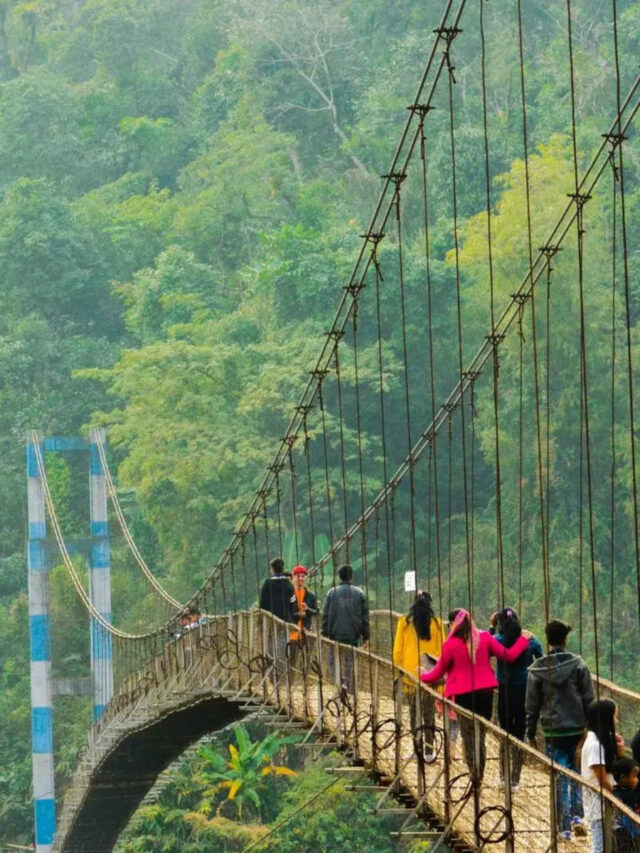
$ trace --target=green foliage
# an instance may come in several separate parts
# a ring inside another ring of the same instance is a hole
[[[367,798],[349,790],[346,782],[341,780],[327,790],[327,776],[324,766],[310,763],[298,783],[283,795],[283,808],[277,820],[287,820],[285,826],[274,834],[263,847],[270,853],[314,853],[319,850],[335,850],[348,849],[358,853],[386,853],[393,849],[388,835],[389,827],[385,820],[368,816],[366,811],[371,805]],[[312,806],[294,813],[316,796]]]
[[[290,784],[297,784],[296,772],[287,767],[275,763],[276,756],[295,738],[283,738],[272,732],[263,737],[254,724],[249,723],[249,727],[239,726],[233,730],[234,744],[223,735],[205,741],[181,758],[169,774],[169,783],[162,788],[157,801],[139,809],[117,848],[124,853],[140,851],[204,851],[214,847],[223,851],[241,850],[266,832],[260,823],[263,818],[273,819],[277,815],[284,789],[277,781],[277,777],[285,776]]]
[[[31,840],[25,538],[24,435],[28,428],[75,436],[90,422],[107,424],[120,489],[130,489],[127,513],[145,555],[174,594],[185,597],[206,576],[224,548],[284,431],[347,278],[426,56],[438,12],[434,4],[384,0],[189,0],[0,0],[0,510],[0,843]],[[512,293],[527,265],[518,57],[510,18],[499,3],[485,8],[496,306]],[[551,475],[553,607],[573,621],[590,603],[575,583],[580,544],[575,493],[577,424],[574,246],[569,244],[556,263],[553,328],[559,333],[552,384]],[[540,0],[523,8],[535,247],[542,241],[572,185],[564,23],[553,0]],[[481,149],[478,26],[465,23],[456,43],[456,143],[464,356],[474,351],[489,328],[484,170],[478,166]],[[328,491],[338,515],[342,493],[341,454],[346,458],[347,514],[354,519],[360,508],[359,450],[365,455],[363,490],[370,499],[380,486],[378,354],[369,289],[360,306],[359,376],[365,395],[359,436],[354,403],[355,361],[350,339],[343,341],[344,448],[336,441],[336,381],[327,377]],[[439,99],[428,123],[431,272],[437,315],[436,401],[442,400],[457,379],[455,269],[451,256],[452,218],[448,107]],[[607,191],[589,202],[586,289],[595,342],[588,351],[593,447],[609,446],[610,202]],[[239,849],[265,831],[257,822],[242,824],[198,811],[200,791],[187,779],[171,808],[144,807],[127,851]],[[598,0],[574,4],[580,161],[609,123],[616,90],[610,26]],[[409,180],[403,190],[409,379],[414,390],[412,420],[422,430],[428,414],[424,242],[420,183]],[[621,679],[635,679],[637,619],[630,529],[628,426],[622,370],[618,376],[617,477],[616,615],[622,630],[613,640]],[[491,484],[493,441],[490,392],[480,385],[477,390],[474,552],[478,611],[495,608],[495,507]],[[406,457],[403,389],[404,371],[394,239],[390,231],[379,252],[385,279],[381,297],[389,470]],[[87,625],[59,566],[52,573],[54,667],[63,675],[87,674]],[[503,515],[511,521],[518,515],[518,337],[501,355]],[[287,563],[310,561],[328,550],[327,486],[321,468],[321,433],[312,423],[308,437],[316,527],[301,523],[296,546],[291,515],[282,517],[282,545]],[[113,540],[114,615],[120,624],[139,627],[168,615],[141,585],[121,543]],[[531,475],[524,483],[523,589],[526,618],[538,628],[542,615],[536,483]],[[75,462],[51,456],[47,461],[63,526],[70,535],[87,531],[86,498]],[[60,791],[71,773],[88,718],[87,702],[63,698],[55,703]],[[595,455],[596,593],[608,596],[608,461]],[[640,27],[639,0],[618,2],[623,94],[637,64]],[[463,495],[457,483],[452,498],[452,595],[466,600]],[[625,172],[629,245],[637,248],[640,225],[639,163],[631,139]],[[394,557],[398,579],[408,565],[409,503],[398,495]],[[517,597],[518,525],[504,525],[508,596]],[[640,306],[640,253],[630,254],[632,344],[636,355]],[[342,810],[328,829],[314,823],[315,850],[335,846],[347,820]],[[368,560],[368,578],[384,607],[383,561]],[[428,548],[427,501],[419,494],[418,547]],[[534,423],[532,377],[525,369],[525,421]],[[533,471],[536,447],[528,431],[524,463]],[[378,843],[364,824],[359,832],[374,852]],[[290,788],[289,797],[315,776],[307,773]],[[586,625],[585,650],[590,654],[593,632]],[[615,306],[623,333],[624,305]]]
[[[114,306],[101,280],[100,257],[96,256],[90,232],[77,220],[68,201],[60,196],[52,185],[44,181],[21,178],[8,189],[4,197],[2,225],[0,229],[0,261],[5,272],[2,300],[9,317],[23,317],[31,313],[37,313],[57,326],[73,323],[80,327],[95,329],[99,322],[100,329],[108,332]]]
[[[128,327],[141,343],[145,344],[164,339],[173,331],[173,327],[182,326],[194,320],[196,316],[207,311],[215,311],[219,304],[224,304],[224,297],[217,294],[215,278],[210,267],[197,262],[193,254],[186,252],[178,246],[171,246],[157,257],[154,270],[143,270],[135,274],[133,283],[119,285],[118,290],[127,309],[125,317]]]
[[[212,796],[211,783],[217,788],[228,781],[241,779],[254,785],[255,801],[265,803],[265,790],[260,788],[260,780],[270,779],[272,774],[261,775],[260,768],[272,768],[271,759],[289,741],[271,733],[260,741],[255,723],[248,722],[247,729],[239,725],[233,732],[237,744],[223,745],[223,734],[185,754],[169,773],[169,784],[163,786],[156,801],[140,808],[115,848],[122,853],[191,850],[197,853],[215,848],[226,853],[242,850],[265,835],[263,848],[270,853],[314,853],[318,850],[352,848],[358,853],[389,853],[393,848],[389,836],[390,825],[384,818],[372,818],[365,813],[372,804],[372,797],[357,794],[341,779],[329,784],[325,767],[338,760],[335,755],[318,762],[304,757],[297,775],[289,771],[286,786],[272,786],[267,824],[255,822],[258,806],[238,811],[234,819],[214,811],[216,803],[223,807],[229,801],[217,791]],[[293,755],[298,761],[302,759],[293,746]]]
[[[88,179],[82,165],[89,152],[83,138],[77,92],[56,75],[44,69],[37,69],[4,85],[0,91],[0,154],[3,163],[2,189],[19,178],[45,178],[51,180],[53,175],[62,177],[69,161],[76,161],[81,168],[74,169],[71,176],[61,179],[74,188]],[[32,144],[24,144],[28,138]]]
[[[8,838],[28,840],[28,828],[28,818],[31,799],[31,772],[29,750],[30,731],[28,607],[26,597],[22,593],[10,606],[0,605],[0,720],[0,753],[4,757],[0,774],[0,825]]]
[[[208,814],[212,804],[208,801],[217,797],[220,792],[226,792],[226,799],[220,800],[217,812],[218,816],[226,803],[234,803],[238,819],[248,812],[259,819],[265,814],[266,806],[263,796],[272,792],[271,776],[296,776],[295,772],[286,766],[274,764],[274,757],[288,740],[280,738],[275,732],[268,735],[261,741],[252,742],[248,733],[244,726],[240,725],[235,728],[236,745],[229,744],[229,756],[224,756],[217,750],[205,745],[198,750],[198,756],[201,760],[199,777],[205,784],[200,812]]]

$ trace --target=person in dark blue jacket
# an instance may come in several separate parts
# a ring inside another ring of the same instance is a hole
[[[612,772],[615,782],[613,793],[619,799],[633,812],[640,815],[640,805],[638,801],[638,778],[639,766],[634,759],[622,756],[613,761]],[[625,815],[619,813],[614,816],[614,828],[617,853],[638,853],[640,849],[640,827]]]
[[[513,663],[506,663],[499,660],[496,673],[499,684],[498,697],[498,717],[500,727],[519,740],[524,740],[526,725],[525,703],[528,673],[528,669],[534,659],[542,657],[543,649],[538,639],[533,635],[525,652]],[[496,640],[507,648],[511,647],[521,635],[522,627],[517,613],[512,607],[507,607],[493,615],[492,622]],[[523,761],[523,753],[515,744],[511,746],[510,767],[511,790],[516,792],[519,788],[520,777]],[[505,757],[505,744],[501,740],[500,771],[501,784],[504,785]]]

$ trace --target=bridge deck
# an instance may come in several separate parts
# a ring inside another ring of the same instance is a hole
[[[456,713],[472,720],[477,733],[486,732],[487,760],[482,784],[474,786],[462,756],[462,744],[451,742],[449,714],[436,716],[435,759],[430,765],[417,758],[406,699],[402,699],[397,670],[389,660],[370,651],[346,649],[311,635],[304,651],[274,667],[270,650],[286,646],[287,627],[258,610],[216,618],[166,645],[161,654],[142,671],[126,679],[93,731],[92,743],[66,796],[54,845],[54,851],[110,850],[122,826],[114,827],[113,800],[122,784],[135,788],[129,815],[161,770],[190,741],[250,712],[246,703],[250,697],[308,725],[310,737],[330,737],[350,749],[366,767],[405,786],[438,824],[472,851],[489,846],[498,851],[589,851],[589,838],[558,843],[554,826],[552,793],[557,777],[572,776],[523,744],[526,759],[519,791],[499,787],[500,741],[508,742],[501,729],[456,707]],[[173,732],[174,748],[163,758],[149,759],[134,786],[117,756],[124,750],[131,765],[136,739],[144,732],[146,748],[154,752],[154,727],[169,719],[163,735]],[[336,685],[351,678],[344,664],[352,653],[354,693]],[[186,733],[177,721],[188,712],[197,723]],[[612,819],[614,801],[606,794],[603,799],[606,821]]]
[[[383,727],[376,756],[374,761],[369,723],[362,717],[363,727],[358,738],[358,754],[366,766],[382,772],[388,777],[398,777],[401,783],[410,790],[418,802],[424,790],[429,811],[445,826],[447,822],[446,805],[448,791],[455,815],[452,826],[455,837],[473,850],[477,845],[475,830],[476,814],[484,810],[480,825],[485,844],[491,843],[495,850],[504,849],[504,844],[493,842],[506,828],[506,815],[511,813],[515,831],[514,849],[518,851],[547,851],[551,844],[549,808],[550,788],[549,777],[534,758],[522,769],[520,790],[512,793],[510,811],[505,808],[505,791],[500,786],[500,739],[490,732],[487,736],[487,754],[486,767],[476,804],[470,789],[470,780],[461,742],[449,757],[448,781],[444,774],[443,746],[434,762],[419,769],[411,730],[408,707],[405,702],[400,722],[401,732],[397,744],[391,726]],[[346,730],[350,744],[354,742],[354,715],[342,703],[341,716],[329,712],[325,717],[325,731],[338,736]],[[292,692],[295,720],[314,720],[318,712],[317,699],[304,698],[302,689],[294,686]],[[563,843],[562,849],[568,851],[590,851],[590,840],[585,838]],[[377,705],[383,718],[391,719],[397,706],[392,700],[384,699]],[[371,695],[360,691],[358,699],[360,706],[371,704]],[[436,726],[442,727],[442,716],[436,718]],[[419,777],[423,773],[424,784]]]

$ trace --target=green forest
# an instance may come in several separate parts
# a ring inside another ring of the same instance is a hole
[[[388,834],[394,827],[394,819],[366,815],[375,802],[375,795],[352,792],[347,781],[326,772],[341,763],[340,754],[301,756],[293,738],[283,738],[255,722],[223,733],[187,752],[162,778],[149,802],[139,809],[117,846],[118,853],[148,853],[161,850],[165,853],[203,853],[207,850],[241,851],[253,844],[272,853],[296,853],[349,848],[361,853],[391,853],[395,848]],[[426,843],[417,840],[411,846],[412,853],[423,853]],[[277,755],[285,764],[275,764]],[[372,780],[365,777],[362,782],[371,784]]]
[[[444,2],[368,0],[0,0],[0,747],[0,845],[32,841],[25,436],[34,427],[47,435],[86,435],[90,426],[106,426],[111,467],[135,542],[166,588],[183,602],[206,580],[252,500],[312,368],[356,257],[427,60]],[[541,321],[540,339],[553,328],[554,356],[543,369],[552,401],[547,426],[550,607],[573,624],[576,647],[624,685],[637,686],[638,596],[634,542],[626,345],[638,365],[640,306],[640,152],[637,129],[630,128],[625,146],[626,232],[629,324],[624,309],[620,223],[612,230],[614,172],[605,174],[587,210],[584,277],[588,312],[594,547],[591,551],[580,491],[582,400],[580,389],[575,237],[554,260],[553,309]],[[427,125],[430,260],[435,302],[436,402],[445,400],[457,374],[456,278],[461,285],[465,360],[490,331],[479,3],[472,2],[451,48],[455,74],[458,266],[452,252],[453,209],[447,80],[443,81]],[[121,844],[121,851],[204,851],[212,841],[238,850],[327,784],[321,763],[290,779],[269,778],[239,821],[213,780],[234,733],[226,733],[184,757],[157,798],[138,812]],[[484,12],[495,301],[499,312],[528,268],[523,125],[516,3],[486,2]],[[500,366],[505,592],[538,634],[546,618],[540,560],[531,348],[527,319],[505,344]],[[541,246],[572,190],[573,164],[564,3],[530,0],[522,9],[533,246]],[[404,373],[411,379],[414,435],[426,427],[429,412],[424,271],[425,233],[418,183],[409,179],[404,213],[405,283],[409,307],[406,340],[398,319],[395,264],[397,241],[391,234],[379,247],[384,282],[382,344],[390,472],[405,458]],[[599,0],[574,0],[577,156],[584,169],[616,113],[616,75],[611,9]],[[372,304],[362,308],[358,376],[369,395],[355,412],[353,339],[344,344],[346,474],[343,514],[351,520],[380,487],[377,338]],[[490,383],[479,382],[472,416],[474,607],[482,625],[496,607],[496,514],[493,466],[495,423]],[[418,547],[442,609],[468,600],[462,481],[457,474],[441,509],[447,578],[434,575],[434,506],[424,483],[418,489]],[[57,677],[88,674],[88,621],[60,562],[51,572],[53,667]],[[166,619],[167,609],[142,587],[133,560],[113,531],[114,622],[131,627],[152,626]],[[46,467],[65,536],[88,536],[88,481],[84,462],[51,454]],[[57,793],[63,792],[87,740],[89,700],[58,696],[55,701]],[[398,497],[397,551],[387,595],[388,566],[370,561],[368,592],[372,606],[406,608],[403,582],[410,537],[407,496]],[[306,520],[293,550],[293,519],[283,517],[285,557],[311,565],[329,546],[324,471],[315,463],[313,478],[318,515],[314,538]],[[619,0],[617,28],[622,98],[635,78],[640,52],[640,1]],[[339,787],[325,795],[332,830],[340,834],[367,805]],[[373,820],[361,821],[361,850],[386,852],[387,836]],[[340,455],[335,437],[329,448],[328,491],[340,491]],[[293,746],[278,743],[268,759],[300,771]],[[337,845],[320,821],[308,830],[314,842],[308,850]],[[270,851],[306,850],[278,834]],[[322,440],[316,424],[308,438],[317,455]],[[251,728],[247,741],[264,744],[265,732]],[[362,449],[374,472],[357,470]],[[519,346],[526,352],[523,379],[518,374]],[[327,405],[335,403],[335,386],[327,379]],[[612,371],[612,330],[620,351]],[[322,593],[333,581],[328,574],[317,581]]]

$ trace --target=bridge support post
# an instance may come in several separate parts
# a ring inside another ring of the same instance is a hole
[[[53,722],[49,590],[49,568],[46,547],[45,497],[30,432],[27,439],[28,524],[28,578],[30,646],[31,719],[32,727],[32,771],[37,853],[47,853],[51,852],[55,826],[54,766],[53,755]]]
[[[558,827],[557,798],[556,789],[558,782],[557,773],[553,764],[551,765],[549,777],[549,785],[550,801],[549,805],[550,825],[550,845],[548,849],[551,853],[558,853]]]
[[[604,819],[603,824],[604,846],[604,853],[613,853],[615,848],[614,841],[614,819],[613,810],[610,802],[605,799],[604,802]]]
[[[90,515],[92,544],[90,554],[90,594],[93,605],[106,620],[111,621],[111,598],[110,549],[108,533],[107,496],[105,474],[98,449],[98,443],[104,447],[105,433],[103,429],[92,429],[90,435]],[[90,625],[91,666],[93,682],[93,721],[99,718],[113,693],[112,637],[96,620],[92,619]]]

